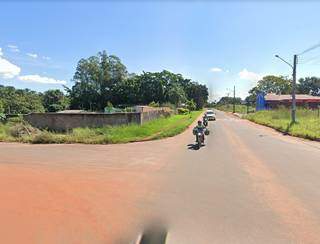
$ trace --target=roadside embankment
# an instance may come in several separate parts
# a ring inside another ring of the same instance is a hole
[[[294,136],[313,140],[320,141],[320,118],[317,110],[301,109],[297,109],[297,123],[291,124],[290,109],[278,109],[276,110],[265,110],[250,114],[244,115],[243,114],[242,118],[247,119],[258,124],[264,125],[275,129],[283,133]]]

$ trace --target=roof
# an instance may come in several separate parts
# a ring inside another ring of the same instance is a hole
[[[265,95],[265,100],[268,101],[281,101],[290,100],[292,99],[292,95],[282,95],[272,94],[269,94]],[[319,102],[320,102],[320,97],[318,96],[314,96],[306,94],[296,94],[296,100],[316,101]]]

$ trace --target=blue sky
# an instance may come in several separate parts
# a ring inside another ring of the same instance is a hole
[[[52,88],[62,88],[62,83],[72,87],[72,78],[76,65],[80,58],[95,55],[98,51],[105,50],[110,54],[119,56],[130,72],[170,70],[208,85],[213,99],[225,95],[236,85],[238,95],[245,97],[247,92],[261,76],[266,74],[291,75],[290,67],[273,57],[278,54],[292,62],[292,55],[320,42],[319,14],[320,4],[315,1],[306,2],[244,1],[211,2],[207,1],[179,1],[151,2],[145,1],[107,1],[87,2],[83,0],[70,2],[38,1],[25,3],[21,1],[0,3],[0,84],[11,85],[21,88],[28,88],[42,91]],[[320,76],[320,48],[299,57],[298,77],[314,75]]]

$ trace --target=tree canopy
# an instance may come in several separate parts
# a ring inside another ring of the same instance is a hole
[[[0,85],[0,101],[2,108],[3,112],[7,114],[24,114],[32,112],[44,112],[44,108],[42,102],[42,94],[28,89],[16,89],[11,86],[4,86]]]
[[[219,101],[218,100],[217,105],[233,104],[233,103],[237,104],[241,104],[242,100],[240,97],[235,97],[235,100],[233,97],[225,96],[226,97],[221,97]]]
[[[176,74],[166,70],[159,72],[143,72],[140,74],[128,73],[126,67],[119,58],[113,55],[109,55],[104,51],[86,59],[82,59],[78,62],[75,73],[73,77],[74,84],[71,88],[65,87],[67,95],[57,89],[49,90],[42,93],[25,89],[16,89],[10,86],[0,86],[0,113],[13,114],[24,114],[32,112],[56,112],[67,108],[91,110],[96,111],[103,111],[107,104],[112,104],[116,106],[123,105],[135,105],[139,104],[144,105],[152,103],[161,105],[169,103],[176,106],[183,104],[192,109],[201,109],[207,103],[208,97],[208,90],[206,86],[194,81],[185,78],[180,74]]]
[[[269,93],[282,94],[290,94],[291,92],[291,81],[285,77],[281,76],[267,75],[269,76],[265,76],[260,80],[258,81],[257,85],[250,90],[249,91],[249,96],[245,99],[246,101],[251,103],[255,102],[257,94],[259,93],[263,93],[265,94]]]
[[[51,89],[53,90],[48,90],[43,93],[43,105],[47,113],[48,112],[55,112],[59,111],[64,110],[68,107],[69,103],[68,99],[61,90],[57,89]]]
[[[106,52],[104,51],[99,53],[95,56],[92,56],[86,59],[81,59],[78,63],[73,79],[75,83],[73,87],[68,90],[70,97],[70,104],[71,108],[77,108],[95,110],[103,110],[108,101],[114,100],[113,90],[116,84],[124,80],[128,75],[126,68],[118,57],[112,55],[108,56]]]
[[[113,55],[110,56],[104,51],[86,59],[80,59],[73,79],[75,83],[71,89],[67,89],[70,99],[70,106],[75,109],[102,110],[109,101],[114,105],[124,105],[149,104],[153,102],[160,104],[170,103],[177,106],[190,100],[194,101],[198,109],[202,108],[208,99],[208,90],[206,86],[185,78],[180,74],[176,74],[166,70],[159,72],[142,72],[142,74],[128,74],[126,67],[119,58]]]
[[[320,96],[320,78],[316,77],[305,77],[307,78],[303,78],[299,79],[299,82],[297,87],[298,93],[304,94],[308,94],[316,96]]]

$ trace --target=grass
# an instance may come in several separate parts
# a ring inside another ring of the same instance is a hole
[[[201,111],[195,111],[185,115],[174,115],[167,118],[161,118],[153,120],[142,125],[133,124],[120,126],[107,126],[99,128],[78,128],[66,133],[60,133],[47,131],[33,130],[27,126],[20,122],[15,124],[11,122],[4,124],[0,124],[0,141],[13,141],[33,143],[74,143],[97,144],[122,143],[158,139],[176,135],[184,131],[201,113]],[[27,133],[23,131],[27,129]],[[30,136],[30,131],[32,132]]]
[[[282,109],[261,111],[251,114],[245,115],[244,118],[259,124],[265,125],[273,128],[279,131],[290,135],[309,139],[314,140],[320,140],[320,119],[318,116],[318,110],[300,109],[297,110],[297,123],[291,124],[290,109],[280,108]]]
[[[216,109],[227,112],[233,112],[233,105],[231,104],[227,104],[223,105],[218,105],[217,104]],[[245,105],[241,105],[237,104],[236,106],[235,104],[235,112],[241,114],[246,114],[247,112],[247,106]],[[254,108],[250,106],[249,108],[249,112],[255,111],[254,110]]]

